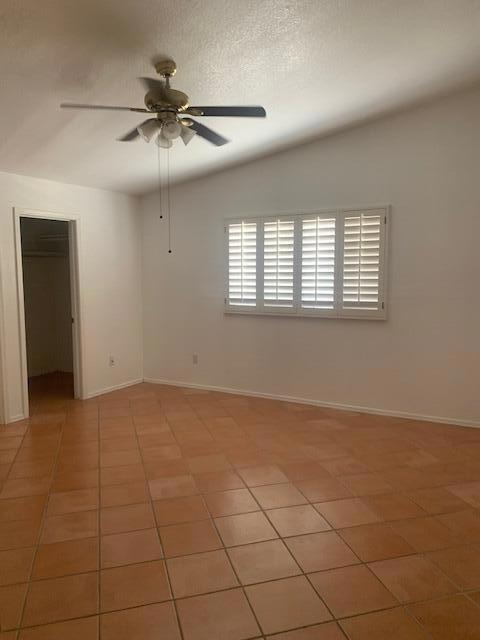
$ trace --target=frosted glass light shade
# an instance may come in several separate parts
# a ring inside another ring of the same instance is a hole
[[[150,142],[160,130],[160,125],[158,120],[152,118],[143,123],[137,127],[137,130],[140,135],[146,142]]]
[[[185,145],[187,145],[192,139],[196,134],[196,133],[197,132],[185,125],[181,125],[181,131],[180,135]]]
[[[156,140],[156,144],[160,147],[165,148],[171,148],[173,144],[172,140],[164,138],[162,133],[160,133],[157,138]]]
[[[171,140],[175,139],[179,137],[181,133],[181,125],[175,120],[165,122],[162,126],[162,136],[167,139]]]

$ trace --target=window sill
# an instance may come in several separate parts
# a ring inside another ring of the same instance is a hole
[[[229,308],[224,310],[224,315],[233,315],[256,316],[283,318],[302,318],[319,319],[342,320],[365,320],[384,321],[388,318],[385,310],[362,314],[348,313],[339,314],[328,312],[324,313],[294,312],[280,312],[275,310],[271,311],[247,310],[238,310]]]

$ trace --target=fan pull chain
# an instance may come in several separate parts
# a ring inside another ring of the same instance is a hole
[[[170,192],[170,164],[169,149],[166,150],[166,175],[164,180],[162,182],[161,159],[161,149],[157,145],[158,180],[159,202],[159,218],[163,219],[166,215],[168,228],[168,253],[172,254],[171,241],[171,215]]]
[[[157,162],[158,176],[157,174],[158,180],[159,202],[159,212],[160,214],[158,218],[163,219],[162,185],[161,170],[160,148],[157,144]]]
[[[167,148],[167,195],[166,193],[167,199],[167,205],[168,227],[168,253],[170,254],[172,253],[171,244],[171,217],[170,194],[170,150],[171,149]]]

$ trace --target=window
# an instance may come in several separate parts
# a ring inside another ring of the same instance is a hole
[[[229,220],[225,224],[227,268],[227,286],[225,305],[227,312],[323,316],[328,317],[385,318],[386,234],[388,207],[367,209],[339,210],[327,212]]]

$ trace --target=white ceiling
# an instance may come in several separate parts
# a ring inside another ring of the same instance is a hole
[[[0,170],[140,194],[153,188],[156,180],[156,147],[143,142],[119,143],[114,140],[141,120],[143,115],[125,112],[61,111],[58,104],[63,101],[142,106],[144,91],[136,77],[153,74],[150,61],[153,55],[166,54],[176,59],[179,69],[172,85],[188,93],[192,104],[262,104],[267,110],[267,120],[211,118],[201,120],[233,141],[219,149],[196,137],[186,149],[179,140],[170,154],[172,178],[183,180],[272,150],[476,81],[480,76],[480,0],[0,0]]]

